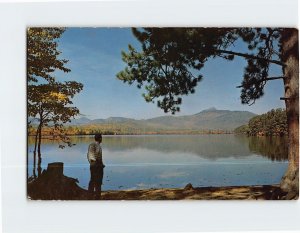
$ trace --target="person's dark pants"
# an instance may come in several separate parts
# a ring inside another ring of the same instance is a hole
[[[91,192],[101,193],[101,188],[103,177],[103,166],[101,162],[97,162],[97,161],[95,162],[91,162],[90,165],[90,173],[91,175],[88,190]]]

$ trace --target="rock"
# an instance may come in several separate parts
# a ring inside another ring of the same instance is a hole
[[[187,190],[193,190],[194,189],[191,183],[190,183],[186,185],[184,189]]]

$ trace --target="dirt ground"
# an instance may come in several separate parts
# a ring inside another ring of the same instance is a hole
[[[50,171],[41,173],[43,174],[35,180],[28,181],[27,191],[28,199],[31,200],[269,200],[292,199],[298,199],[298,192],[287,198],[286,194],[280,189],[278,185],[246,186],[209,187],[194,187],[190,184],[188,184],[183,188],[164,188],[140,190],[128,190],[102,191],[102,193],[92,193],[78,186],[78,180],[70,177],[65,176],[61,173],[54,173]]]
[[[227,187],[208,187],[194,188],[190,185],[187,185],[186,188],[180,189],[157,189],[139,190],[117,191],[108,191],[102,192],[101,197],[102,200],[259,200],[276,199],[280,199],[280,194],[278,190],[279,186],[275,185],[261,186],[249,186]]]

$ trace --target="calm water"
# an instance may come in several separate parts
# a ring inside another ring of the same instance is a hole
[[[190,182],[195,187],[212,186],[251,185],[274,184],[279,183],[287,167],[287,156],[286,143],[283,138],[262,138],[231,135],[153,135],[149,136],[104,136],[102,145],[103,157],[105,165],[102,190],[131,189],[140,189],[166,187],[183,187]],[[93,141],[93,137],[87,136],[73,137],[74,146],[59,150],[57,143],[49,141],[44,141],[42,147],[42,169],[46,168],[48,163],[55,162],[64,162],[64,175],[79,179],[80,187],[87,188],[90,177],[89,166],[86,156],[88,145]],[[33,138],[29,138],[28,154],[29,158],[29,175],[32,175],[33,147]]]

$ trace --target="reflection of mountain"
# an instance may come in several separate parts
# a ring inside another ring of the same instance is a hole
[[[233,157],[236,158],[244,158],[253,154],[261,155],[272,160],[281,161],[287,160],[287,143],[285,138],[275,137],[270,138],[264,137],[251,137],[231,135],[162,135],[155,135],[151,136],[104,136],[102,148],[112,152],[119,152],[137,149],[144,149],[156,151],[164,153],[189,153],[197,155],[203,158],[215,160],[216,159]],[[82,153],[84,153],[89,143],[93,141],[93,137],[85,136],[81,137],[73,137],[72,142],[78,145],[72,149],[81,150],[84,144]],[[54,144],[55,142],[46,139],[43,144]],[[29,137],[29,144],[33,144],[33,137]]]
[[[104,141],[104,147],[109,150],[114,151],[120,151],[128,149],[141,148],[158,151],[166,153],[171,153],[186,152],[194,154],[207,159],[216,159],[232,157],[237,158],[241,158],[252,155],[253,153],[267,157],[272,160],[281,161],[287,160],[287,144],[285,138],[273,137],[272,139],[261,137],[252,137],[229,135],[211,135],[189,136],[174,135],[172,136],[160,136],[116,137],[107,137]]]
[[[100,119],[90,120],[87,118],[81,118],[73,120],[69,125],[81,125],[86,126],[93,125],[93,126],[97,125],[101,126],[101,124],[115,124],[119,127],[127,127],[139,129],[150,130],[164,129],[171,130],[185,129],[186,130],[232,130],[241,125],[248,123],[249,119],[256,115],[252,113],[245,111],[240,111],[218,110],[214,108],[210,108],[193,115],[181,116],[163,116],[150,119],[142,120],[137,120],[129,118],[117,117],[112,117],[105,119]]]
[[[243,142],[236,140],[235,136],[231,135],[212,135],[190,136],[173,135],[171,136],[161,136],[117,137],[109,137],[105,138],[103,146],[107,149],[113,151],[120,151],[130,149],[140,148],[157,151],[165,153],[175,153],[186,152],[198,155],[204,158],[213,159],[231,157],[237,157],[251,155],[248,148],[247,141]]]

